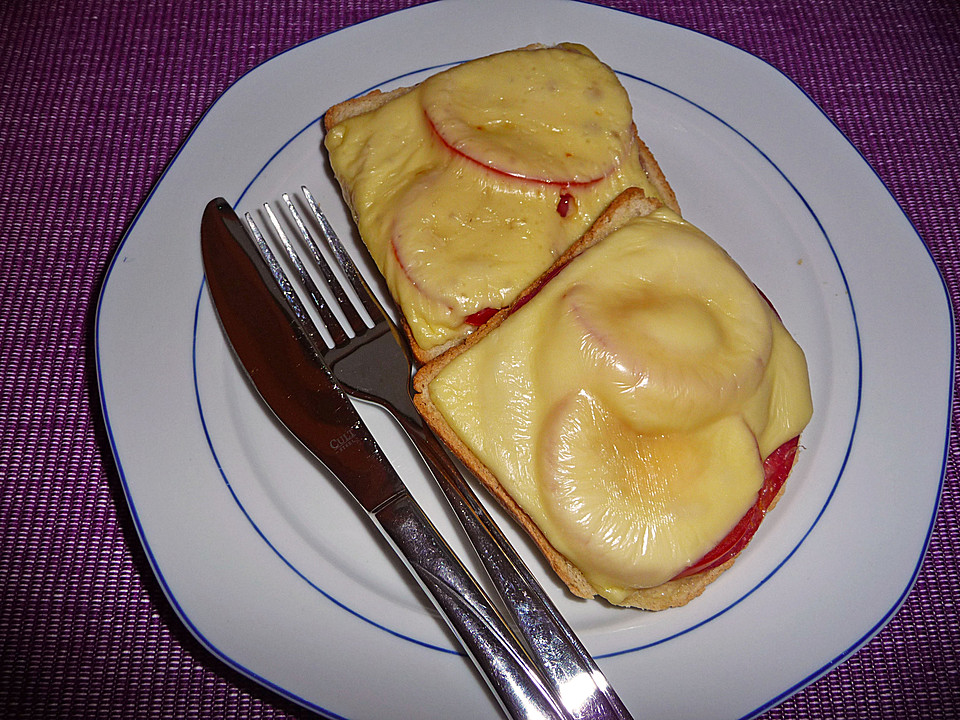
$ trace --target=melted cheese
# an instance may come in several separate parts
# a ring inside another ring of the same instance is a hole
[[[740,268],[708,236],[666,209],[632,221],[577,257],[516,313],[445,367],[430,384],[430,396],[449,424],[538,525],[549,541],[613,601],[623,597],[631,588],[658,586],[698,560],[729,532],[755,500],[763,479],[762,458],[803,429],[813,412],[804,354]]]
[[[563,47],[512,51],[469,62],[429,78],[415,88],[372,111],[346,120],[331,129],[325,140],[331,164],[345,192],[361,234],[420,346],[429,350],[469,332],[465,319],[479,311],[506,306],[589,226],[616,195],[629,186],[641,187],[651,198],[657,196],[640,163],[628,96],[613,72],[583,48]],[[564,217],[557,207],[569,208]]]

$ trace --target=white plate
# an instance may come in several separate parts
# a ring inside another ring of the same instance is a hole
[[[738,49],[690,31],[595,6],[555,0],[522,3],[449,0],[386,16],[298,46],[247,73],[209,109],[144,203],[109,267],[97,314],[96,347],[101,396],[110,437],[135,522],[160,582],[183,621],[212,652],[242,672],[323,714],[348,717],[493,717],[496,706],[452,640],[342,492],[319,472],[260,407],[229,354],[204,287],[197,231],[204,203],[218,194],[245,210],[307,182],[347,239],[353,233],[320,151],[320,115],[327,106],[371,88],[413,83],[440,66],[533,42],[582,41],[618,71],[633,100],[638,128],[670,178],[687,216],[723,244],[771,298],[808,355],[816,412],[785,497],[733,568],[687,607],[650,614],[572,599],[521,537],[507,529],[638,718],[736,718],[760,713],[844,660],[888,622],[914,583],[934,519],[944,469],[952,380],[952,318],[942,279],[913,228],[866,162],[803,92],[773,68]],[[406,446],[382,414],[361,409],[422,503],[452,537],[449,517]]]

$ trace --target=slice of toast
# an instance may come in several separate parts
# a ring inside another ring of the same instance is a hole
[[[619,195],[584,236],[565,253],[507,308],[500,311],[462,343],[448,350],[422,367],[415,376],[415,404],[429,425],[453,453],[482,483],[508,513],[523,527],[554,570],[574,595],[584,598],[594,597],[598,592],[581,570],[553,546],[539,526],[511,495],[492,471],[476,456],[448,423],[431,399],[430,382],[454,359],[469,351],[521,308],[566,265],[581,253],[601,241],[632,218],[646,216],[660,207],[660,203],[647,197],[639,189],[630,189]],[[731,558],[722,564],[692,575],[674,579],[655,587],[637,589],[614,604],[650,610],[659,610],[683,605],[700,595],[705,588],[733,564],[735,558]],[[769,507],[776,503],[783,491],[782,485]]]
[[[338,125],[358,116],[375,111],[413,90],[419,86],[411,86],[384,92],[375,90],[362,96],[347,100],[328,109],[324,116],[324,128],[328,134]],[[631,128],[641,167],[662,202],[679,214],[680,210],[675,194],[653,154],[641,139],[634,124]],[[423,347],[418,342],[408,321],[407,312],[399,298],[395,298],[401,307],[401,327],[418,362],[424,363],[459,343],[473,331],[473,327],[465,323],[460,327],[456,336],[449,340],[430,347]],[[350,180],[334,168],[334,172],[341,187],[344,199],[355,221],[358,221],[358,209],[352,205]],[[533,50],[547,47],[542,45],[531,45],[521,50]]]

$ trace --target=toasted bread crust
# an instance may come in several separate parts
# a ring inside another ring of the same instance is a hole
[[[325,131],[328,132],[338,124],[350,118],[375,110],[390,101],[411,91],[415,86],[399,88],[385,92],[378,90],[374,90],[364,95],[349,99],[333,106],[326,111],[323,118]]]
[[[591,228],[509,307],[500,311],[463,342],[449,349],[420,369],[414,379],[415,405],[428,424],[453,453],[480,481],[502,506],[524,529],[558,575],[574,595],[587,599],[595,597],[598,593],[581,571],[551,544],[539,527],[510,495],[492,472],[473,453],[450,426],[431,400],[429,385],[436,375],[454,359],[469,349],[501,324],[564,266],[582,252],[603,239],[630,219],[647,215],[660,206],[659,201],[649,198],[638,188],[630,188],[616,198]],[[734,563],[735,557],[721,565],[689,576],[671,580],[656,587],[637,589],[615,605],[650,610],[660,610],[684,605],[700,595],[705,589]],[[782,487],[770,507],[778,501],[783,491]]]
[[[650,181],[657,190],[664,205],[678,214],[682,215],[675,193],[663,173],[659,164],[647,146],[639,136],[637,129],[634,123],[634,138],[637,144],[641,164]]]

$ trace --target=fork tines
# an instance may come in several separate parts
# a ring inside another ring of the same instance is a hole
[[[281,197],[304,246],[321,274],[324,284],[332,296],[333,306],[342,313],[342,320],[337,318],[331,306],[305,266],[279,219],[269,203],[264,203],[263,208],[279,243],[318,313],[323,325],[329,331],[334,348],[344,344],[348,337],[347,332],[354,336],[362,333],[371,326],[357,310],[357,302],[371,319],[375,319],[382,311],[373,305],[370,290],[308,187],[301,186],[303,196],[319,227],[319,234],[342,275],[353,290],[356,302],[349,297],[314,238],[295,203],[288,193],[283,193]],[[245,219],[271,269],[280,267],[270,251],[252,215],[248,212]]]

